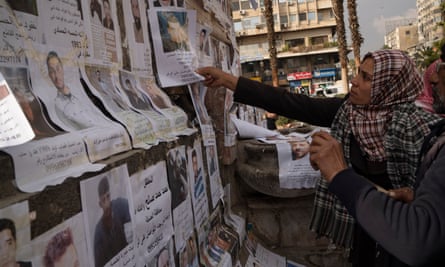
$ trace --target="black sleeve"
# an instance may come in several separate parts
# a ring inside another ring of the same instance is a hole
[[[284,89],[271,86],[242,77],[240,77],[234,95],[234,101],[254,106],[260,107],[270,112],[276,113],[283,116],[314,125],[325,127],[330,127],[337,111],[345,100],[341,98],[313,98],[306,95],[291,93]]]
[[[442,176],[445,172],[445,149],[442,150],[442,156],[437,158],[426,173],[424,178],[417,189],[415,199],[409,204],[392,199],[387,195],[378,191],[366,179],[355,173],[351,168],[337,174],[329,186],[329,190],[335,194],[342,202],[350,213],[375,241],[382,245],[386,250],[399,259],[411,266],[437,266],[433,263],[444,259],[443,252],[445,248],[445,180]]]

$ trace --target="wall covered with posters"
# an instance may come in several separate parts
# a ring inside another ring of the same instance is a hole
[[[225,176],[233,176],[235,133],[230,121],[231,97],[223,88],[209,92],[200,83],[201,78],[193,71],[200,66],[212,65],[239,75],[239,59],[228,1],[134,0],[1,0],[0,5],[0,113],[0,255],[0,267],[16,261],[25,266],[200,266],[232,266],[236,261],[245,226],[242,218],[223,211]]]

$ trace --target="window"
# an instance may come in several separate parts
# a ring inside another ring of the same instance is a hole
[[[231,5],[232,7],[232,11],[236,11],[240,10],[240,5],[238,1],[234,2],[233,1]]]
[[[252,8],[250,6],[250,5],[249,1],[241,1],[241,9],[244,10]]]
[[[315,13],[316,12],[308,12],[308,20],[311,21],[315,21],[316,18]]]
[[[288,17],[286,16],[280,16],[280,22],[283,23],[288,23]]]
[[[405,33],[405,35],[410,35],[410,31],[408,29]]]
[[[295,47],[304,46],[305,44],[304,38],[300,38],[296,39],[286,40],[285,43],[288,47]]]
[[[311,44],[314,45],[320,45],[328,42],[328,40],[327,36],[316,36],[318,37],[313,37],[309,40],[311,40]]]
[[[291,14],[290,16],[289,14],[289,22],[292,23],[297,21],[297,18],[295,14]]]
[[[306,21],[307,20],[306,13],[299,13],[298,15],[299,21]]]
[[[256,16],[254,17],[247,18],[243,20],[242,19],[242,24],[244,29],[253,29],[257,26],[256,25],[261,23],[261,21],[260,17]]]
[[[307,1],[305,0],[297,0],[298,3],[305,3]]]
[[[243,29],[242,23],[239,19],[239,21],[234,21],[234,31],[237,32],[242,31]]]

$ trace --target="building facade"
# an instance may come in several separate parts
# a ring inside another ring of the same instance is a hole
[[[417,45],[419,40],[418,28],[416,23],[409,23],[405,25],[401,25],[397,26],[390,31],[385,34],[384,42],[387,47],[394,49],[398,49],[406,51],[410,48]]]
[[[335,39],[336,25],[332,7],[331,0],[273,0],[274,29],[275,29],[278,64],[279,86],[288,87],[292,90],[303,89],[307,94],[319,84],[339,79],[339,72],[337,68],[339,60],[337,43]],[[264,0],[232,0],[232,10],[234,26],[237,37],[243,76],[271,83],[271,76],[269,50],[267,35],[267,27],[264,14]]]
[[[425,46],[431,46],[432,43],[439,40],[443,38],[443,27],[439,26],[438,23],[443,22],[444,18],[440,7],[444,0],[417,0],[416,2],[418,21],[419,43]]]

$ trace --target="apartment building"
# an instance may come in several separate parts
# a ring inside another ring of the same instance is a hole
[[[416,18],[411,18],[413,19],[408,19],[400,20],[396,22],[392,21],[387,22],[385,26],[386,32],[384,39],[384,44],[390,48],[394,49],[398,49],[406,51],[411,48],[417,45],[419,40],[418,27],[417,28]],[[392,26],[388,26],[389,23]]]
[[[273,0],[274,27],[276,34],[276,44],[278,55],[279,86],[288,87],[292,90],[304,88],[311,91],[319,83],[340,79],[338,67],[339,58],[336,40],[336,25],[332,7],[331,0]],[[271,82],[269,47],[267,37],[267,28],[264,13],[264,0],[232,0],[232,8],[234,27],[237,37],[237,41],[240,52],[240,59],[242,67],[242,75],[268,83]]]
[[[444,35],[443,28],[437,24],[444,21],[443,15],[440,7],[441,3],[445,0],[417,0],[416,3],[418,20],[419,42],[425,46],[431,46],[432,43],[439,40],[443,38]]]

